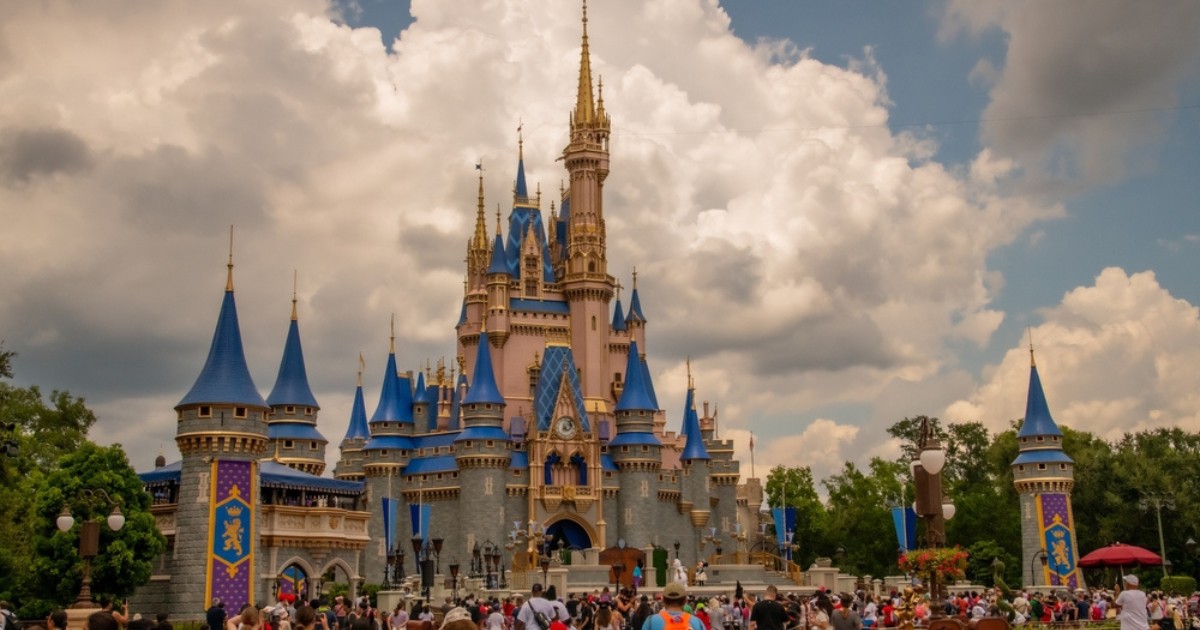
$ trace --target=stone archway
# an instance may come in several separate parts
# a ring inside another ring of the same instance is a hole
[[[576,550],[583,550],[595,546],[595,533],[588,524],[580,519],[563,516],[552,521],[546,528],[546,533],[554,536],[553,548],[558,549],[558,541],[565,541],[564,547]]]

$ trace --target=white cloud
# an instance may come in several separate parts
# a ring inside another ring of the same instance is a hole
[[[1067,293],[1060,304],[1043,312],[1043,323],[1032,329],[1039,374],[1055,421],[1073,428],[1089,431],[1108,439],[1119,438],[1123,433],[1163,426],[1176,426],[1191,431],[1200,430],[1200,378],[1192,367],[1200,361],[1200,309],[1173,296],[1159,285],[1153,271],[1129,274],[1118,268],[1105,269],[1091,286],[1079,287]],[[1007,428],[1009,421],[1022,417],[1029,383],[1029,352],[1023,343],[1008,351],[1002,362],[986,371],[984,381],[970,396],[950,404],[942,417],[957,421],[983,421],[993,432]]]
[[[1119,176],[1133,150],[1158,141],[1167,112],[1178,103],[1177,89],[1195,74],[1200,53],[1200,5],[1186,2],[1149,5],[1131,0],[1094,0],[1083,11],[1076,3],[1012,2],[1001,0],[953,0],[946,5],[941,34],[946,40],[963,31],[976,35],[995,28],[1003,32],[1007,47],[1001,69],[982,59],[971,72],[971,79],[990,85],[990,102],[983,114],[983,141],[1001,155],[1016,158],[1024,167],[1036,172],[1094,179]]]
[[[336,443],[345,424],[358,351],[367,353],[368,406],[373,406],[390,313],[397,314],[400,362],[409,367],[452,352],[465,244],[475,209],[474,161],[484,159],[488,214],[512,189],[517,121],[524,121],[528,175],[550,199],[563,175],[558,157],[577,80],[579,21],[574,9],[554,0],[414,2],[415,21],[387,52],[377,31],[334,24],[321,2],[179,2],[130,9],[110,3],[15,5],[0,28],[0,208],[10,209],[0,244],[1,330],[22,356],[16,366],[22,379],[69,388],[105,410],[100,431],[148,453],[173,439],[171,403],[186,391],[203,363],[223,283],[227,225],[235,223],[238,301],[248,358],[261,391],[270,391],[283,342],[293,269],[299,269],[301,331],[325,434]],[[666,403],[672,424],[679,416],[678,364],[691,352],[703,397],[720,401],[725,428],[776,437],[795,432],[782,414],[843,403],[869,408],[899,385],[960,388],[962,379],[946,378],[948,345],[962,339],[985,346],[1004,315],[990,305],[1001,280],[987,268],[988,255],[1062,209],[1005,192],[1000,182],[1018,172],[1007,158],[982,153],[967,176],[933,161],[930,142],[889,133],[885,67],[868,52],[848,68],[825,65],[774,41],[750,46],[730,34],[728,18],[712,0],[614,0],[592,8],[592,56],[614,124],[612,173],[605,186],[611,271],[625,279],[638,266],[654,368],[677,382]],[[848,425],[820,419],[801,434],[839,445],[865,434]],[[813,454],[822,465],[854,453]]]

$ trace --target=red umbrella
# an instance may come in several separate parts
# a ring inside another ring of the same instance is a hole
[[[1078,566],[1087,568],[1098,567],[1118,567],[1134,565],[1149,566],[1158,566],[1162,564],[1161,556],[1141,547],[1117,543],[1090,552],[1079,560]]]

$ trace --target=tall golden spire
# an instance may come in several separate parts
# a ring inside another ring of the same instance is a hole
[[[291,320],[294,321],[298,320],[297,305],[297,295],[298,275],[298,271],[294,269],[293,292]]]
[[[230,227],[229,246],[229,251],[227,267],[227,282],[226,291],[231,293],[234,289],[233,278],[233,231],[234,227],[231,223]]]
[[[1031,363],[1031,367],[1036,367],[1036,363],[1034,355],[1034,348],[1032,336],[1032,330],[1030,327],[1027,331],[1029,339],[1029,347]]]
[[[574,117],[575,124],[587,124],[593,122],[595,114],[592,86],[587,27],[587,0],[583,0],[582,7],[582,41],[577,100]]]
[[[395,325],[394,327],[395,319],[394,312],[391,316],[389,350],[389,354],[395,354]]]
[[[484,206],[483,171],[482,160],[479,160],[476,165],[476,169],[478,172],[478,184],[477,213],[474,237],[473,246],[477,248],[487,246],[488,242],[486,231],[486,222]]]
[[[365,360],[362,352],[360,350],[359,357],[359,361],[357,375],[357,386],[362,388],[363,382],[363,374],[365,370]]]

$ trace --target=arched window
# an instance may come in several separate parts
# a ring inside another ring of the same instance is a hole
[[[574,453],[570,459],[570,463],[577,468],[577,473],[578,485],[583,486],[587,486],[587,470],[586,461],[580,453]]]
[[[561,463],[562,459],[558,453],[552,453],[547,456],[544,466],[544,484],[548,486],[550,485],[554,485],[552,472],[555,465]]]

